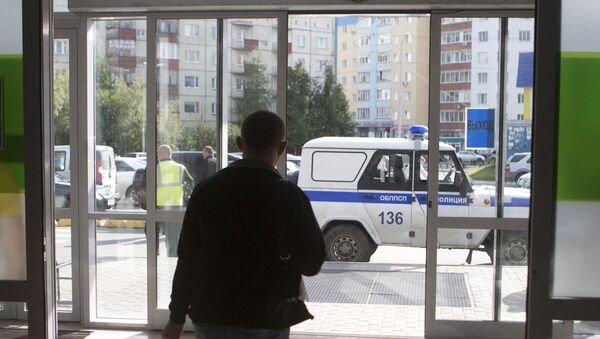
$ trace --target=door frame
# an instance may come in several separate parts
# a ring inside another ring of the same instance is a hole
[[[499,290],[495,285],[494,306],[494,320],[490,321],[448,320],[436,320],[436,294],[438,235],[438,229],[460,229],[529,230],[529,219],[504,219],[499,208],[498,218],[442,217],[438,216],[438,204],[439,188],[436,180],[428,180],[428,198],[426,264],[425,331],[426,337],[437,338],[454,337],[458,336],[488,338],[523,337],[525,333],[525,322],[516,322],[500,321],[499,316],[500,299]],[[437,178],[439,158],[440,102],[441,26],[441,20],[446,17],[491,18],[500,18],[500,24],[499,95],[498,105],[499,109],[499,122],[500,130],[497,154],[502,155],[504,128],[503,117],[504,113],[505,73],[505,49],[508,18],[535,18],[534,11],[526,10],[508,10],[470,11],[466,10],[453,12],[431,11],[430,47],[429,146],[429,178]],[[502,167],[498,166],[498,175],[496,179],[496,192],[503,192],[503,185]],[[496,273],[501,270],[501,266],[494,264]]]

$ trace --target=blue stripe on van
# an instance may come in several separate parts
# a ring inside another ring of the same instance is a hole
[[[443,194],[438,194],[438,206],[468,206],[468,201],[467,197],[463,197],[459,195]],[[427,198],[427,194],[421,193],[416,195],[421,205],[427,205],[428,201]]]
[[[339,202],[356,203],[358,202],[388,204],[411,204],[411,199],[412,195],[407,193],[394,193],[372,192],[351,192],[329,191],[325,191],[305,190],[304,193],[308,196],[311,201],[326,202]]]

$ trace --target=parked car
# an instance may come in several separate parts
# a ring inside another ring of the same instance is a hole
[[[522,188],[530,189],[531,181],[531,172],[530,172],[521,176],[517,181],[517,185]]]
[[[117,191],[122,198],[126,201],[132,203],[135,201],[133,189],[133,181],[136,170],[146,167],[146,163],[145,158],[140,158],[118,157],[115,161],[117,169]]]
[[[146,152],[128,152],[130,153],[126,153],[123,157],[138,158],[147,158],[147,156]]]
[[[296,168],[300,168],[301,158],[301,156],[298,156],[290,154],[286,154],[286,160],[293,163],[298,167]],[[288,167],[289,169],[289,166]]]
[[[529,173],[531,170],[531,152],[524,152],[522,153],[516,153],[509,157],[505,166],[505,176],[506,180],[513,180],[518,183],[519,178],[525,174]]]
[[[456,153],[457,156],[459,160],[464,165],[470,164],[474,165],[478,165],[480,166],[484,164],[485,162],[485,157],[482,155],[477,154],[472,151],[461,151]]]

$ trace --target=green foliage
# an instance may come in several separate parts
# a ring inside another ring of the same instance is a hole
[[[96,143],[100,145],[107,145],[113,147],[116,153],[121,155],[130,152],[143,151],[144,109],[144,98],[145,90],[142,81],[136,76],[131,84],[126,83],[122,78],[112,76],[108,64],[104,61],[100,61],[97,66],[96,109]]]
[[[53,84],[54,88],[53,93],[53,120],[55,143],[57,145],[69,145],[69,132],[70,128],[69,123],[70,119],[69,84],[69,76],[67,70],[55,70],[54,75]]]
[[[271,110],[271,94],[268,88],[269,82],[265,75],[266,66],[258,60],[257,60],[256,64],[244,64],[245,69],[248,74],[244,79],[243,92],[243,97],[236,100],[235,115],[241,122],[245,116],[257,110]]]
[[[332,68],[328,66],[325,71],[325,77],[323,81],[311,80],[301,63],[297,63],[289,75],[288,88],[288,146],[295,150],[311,139],[326,136],[355,136],[355,125],[349,113],[349,106],[341,85],[335,82]]]

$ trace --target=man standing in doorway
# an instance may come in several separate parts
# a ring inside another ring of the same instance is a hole
[[[170,320],[163,331],[163,338],[179,338],[187,314],[195,325],[197,338],[261,338],[288,339],[290,326],[312,317],[300,297],[300,276],[318,274],[325,257],[324,242],[308,198],[296,185],[283,179],[274,167],[286,148],[284,123],[274,112],[258,111],[249,115],[243,122],[237,144],[243,155],[243,159],[236,161],[210,178],[198,184],[193,193],[185,217],[178,251],[179,257],[173,281],[170,308]]]
[[[170,146],[166,145],[160,145],[157,150],[157,178],[156,203],[158,209],[167,210],[181,210],[184,206],[184,200],[194,185],[194,181],[188,172],[184,165],[177,163],[171,159],[172,151]],[[177,257],[177,246],[182,225],[177,222],[159,222],[157,225],[157,230],[161,229],[165,234],[165,239],[167,254],[168,257]]]

